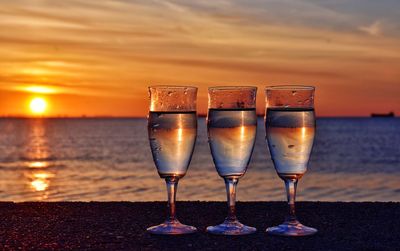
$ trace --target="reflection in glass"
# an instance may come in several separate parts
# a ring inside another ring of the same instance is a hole
[[[196,100],[197,96],[197,88],[193,87],[164,86],[149,87],[150,97],[150,109],[148,117],[148,135],[153,159],[160,177],[165,179],[167,187],[168,199],[168,215],[164,223],[154,226],[148,228],[147,231],[153,234],[171,235],[186,234],[194,233],[198,230],[195,227],[182,224],[177,220],[175,204],[178,182],[186,173],[193,153],[196,140],[197,132]]]
[[[266,230],[269,234],[285,236],[303,236],[316,234],[317,230],[313,228],[305,226],[298,221],[295,212],[295,199],[298,180],[306,173],[308,164],[313,145],[315,132],[314,95],[314,87],[308,86],[276,86],[266,88],[266,114],[265,118],[266,138],[269,149],[276,171],[279,176],[285,183],[287,198],[289,209],[288,215],[283,223],[277,226],[271,227]]]
[[[214,163],[218,174],[224,179],[226,187],[228,206],[228,214],[224,222],[218,225],[207,227],[207,232],[214,234],[225,235],[244,235],[253,233],[257,230],[253,227],[242,224],[236,217],[236,188],[240,178],[244,175],[248,167],[253,150],[256,138],[257,118],[255,106],[256,98],[256,87],[211,87],[209,90],[209,99],[207,119],[207,124],[209,144]]]

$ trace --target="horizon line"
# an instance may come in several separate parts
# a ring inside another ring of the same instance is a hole
[[[85,115],[77,116],[25,116],[12,115],[8,116],[0,116],[0,119],[145,119],[148,117],[144,116],[119,116],[107,115],[89,116]],[[336,116],[316,116],[316,118],[372,118],[371,116],[365,115],[340,115]],[[197,116],[203,118],[203,117],[207,117],[207,114],[197,114]],[[257,114],[257,117],[263,117],[266,115],[264,114]],[[395,116],[391,118],[399,118],[399,116]]]

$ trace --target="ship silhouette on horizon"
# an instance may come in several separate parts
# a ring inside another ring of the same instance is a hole
[[[393,117],[395,116],[394,112],[391,112],[387,113],[371,113],[371,117]]]

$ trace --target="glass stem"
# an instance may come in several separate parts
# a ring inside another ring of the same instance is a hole
[[[297,219],[295,213],[295,201],[297,186],[298,179],[293,178],[291,179],[284,179],[285,183],[287,195],[287,199],[289,208],[289,212],[287,217],[286,218],[286,222],[292,223],[296,223],[297,221]]]
[[[228,221],[232,222],[237,220],[236,213],[236,206],[235,208],[236,200],[236,189],[238,182],[238,178],[237,178],[227,177],[229,178],[224,178],[226,187],[227,195],[228,211],[228,215],[226,219]]]
[[[165,178],[166,182],[168,197],[168,212],[167,221],[176,221],[176,207],[175,203],[176,199],[176,193],[178,185],[179,178],[171,176],[172,177],[169,177]]]

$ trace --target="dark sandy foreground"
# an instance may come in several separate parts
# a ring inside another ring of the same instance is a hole
[[[252,235],[231,237],[210,235],[204,232],[207,225],[220,223],[225,215],[225,202],[178,202],[178,216],[183,223],[195,225],[200,230],[197,234],[182,236],[153,236],[145,232],[146,227],[162,222],[165,215],[165,203],[157,202],[140,203],[118,202],[99,202],[85,203],[71,202],[49,203],[14,203],[2,202],[0,206],[0,237],[1,249],[94,249],[119,250],[123,249],[144,250],[330,250],[400,250],[400,203],[337,203],[301,202],[297,204],[299,218],[303,222],[320,230],[317,236],[294,238],[268,236],[264,231],[266,227],[281,223],[286,211],[286,205],[282,202],[250,202],[238,203],[238,215],[242,222],[257,228],[258,232]]]

